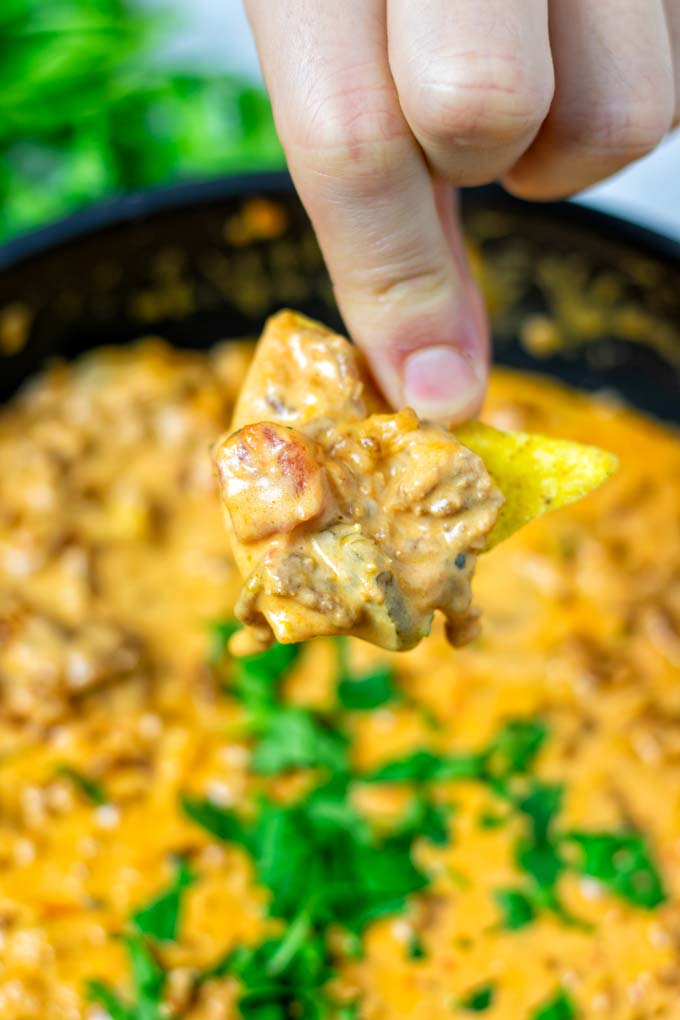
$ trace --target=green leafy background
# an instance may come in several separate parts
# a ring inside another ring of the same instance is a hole
[[[120,0],[1,0],[0,15],[0,240],[31,229],[105,197],[174,180],[283,166],[283,155],[274,130],[268,99],[260,87],[240,78],[211,70],[168,67],[157,58],[159,44],[170,30],[182,30],[173,8],[152,15]]]

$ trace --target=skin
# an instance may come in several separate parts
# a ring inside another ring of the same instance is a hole
[[[488,332],[482,303],[466,264],[453,188],[501,180],[512,193],[537,201],[564,197],[597,182],[651,151],[680,119],[680,0],[311,0],[246,0],[278,129],[296,186],[316,229],[347,326],[363,350],[384,393],[394,406],[412,405],[421,416],[458,423],[477,411],[486,389],[489,352]]]

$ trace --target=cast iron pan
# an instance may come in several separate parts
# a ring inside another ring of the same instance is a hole
[[[19,385],[55,357],[70,357],[97,345],[128,342],[142,335],[160,335],[181,346],[204,347],[221,338],[257,335],[265,316],[282,306],[292,306],[336,326],[342,325],[312,230],[285,174],[266,174],[186,184],[114,200],[6,245],[0,252],[0,401],[8,398]],[[668,421],[680,423],[680,244],[602,214],[568,204],[526,205],[494,187],[467,191],[462,204],[474,260],[480,268],[491,312],[497,361],[550,374],[584,388],[616,390],[629,402]]]

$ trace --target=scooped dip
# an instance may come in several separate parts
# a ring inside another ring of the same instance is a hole
[[[444,615],[448,640],[455,645],[465,644],[478,633],[478,612],[472,604],[472,580],[477,558],[487,545],[505,499],[481,458],[444,426],[420,419],[409,407],[390,414],[375,392],[357,350],[344,338],[294,312],[281,312],[267,322],[235,412],[234,430],[215,446],[214,458],[235,558],[245,582],[235,613],[246,629],[234,637],[233,651],[242,654],[266,648],[274,642],[293,643],[321,635],[354,635],[390,650],[410,649],[429,633],[437,610]],[[470,441],[495,456],[500,475],[507,481],[513,498],[501,530],[503,534],[548,508],[571,478],[555,479],[555,448],[564,462],[564,447],[522,434],[511,436],[478,426],[468,430]],[[583,446],[565,444],[575,464],[591,455]],[[525,466],[527,477],[539,480],[538,493],[521,482]],[[537,450],[543,457],[527,462],[527,452]]]

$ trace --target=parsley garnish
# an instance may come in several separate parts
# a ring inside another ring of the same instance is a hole
[[[288,806],[261,799],[257,815],[248,822],[212,804],[185,797],[182,802],[184,812],[223,841],[241,844],[253,858],[259,882],[270,891],[269,913],[290,925],[282,937],[251,949],[241,949],[223,966],[240,979],[242,987],[239,1009],[243,1018],[266,1016],[333,1016],[332,1003],[325,1012],[314,1012],[312,1004],[326,1002],[322,990],[332,973],[326,932],[331,924],[359,934],[374,919],[403,911],[410,896],[426,887],[427,879],[412,860],[413,835],[400,832],[380,838],[350,804],[348,778],[337,776]]]
[[[559,990],[551,999],[536,1009],[531,1015],[531,1020],[576,1020],[578,1014],[574,1004],[571,999],[564,990]]]
[[[293,645],[276,645],[266,651],[240,659],[234,665],[233,674],[230,684],[230,693],[248,710],[253,712],[278,705],[278,690],[279,682],[298,657],[301,646]]]
[[[223,808],[209,800],[189,796],[185,794],[180,797],[180,805],[183,812],[187,817],[209,832],[221,841],[245,844],[246,838],[246,829],[244,824],[233,811]]]
[[[486,830],[495,830],[504,827],[508,820],[507,816],[489,812],[484,812],[479,816],[478,823],[480,828]]]
[[[518,868],[525,874],[527,881],[524,889],[498,890],[495,897],[502,914],[502,925],[509,930],[517,930],[534,920],[541,910],[550,911],[566,924],[587,928],[584,922],[568,913],[560,901],[556,886],[567,865],[562,852],[562,838],[555,831],[555,825],[562,804],[563,788],[560,784],[550,784],[534,780],[515,794],[506,789],[500,792],[524,818],[525,830],[517,841],[515,848],[515,860]]]
[[[403,757],[387,763],[362,778],[368,782],[426,782],[469,779],[487,782],[494,788],[503,789],[503,784],[512,777],[526,774],[532,765],[547,736],[547,730],[544,724],[537,720],[509,720],[485,748],[477,753],[440,754],[427,749],[418,749]]]
[[[419,959],[423,959],[427,958],[427,953],[421,938],[417,933],[413,933],[410,937],[408,944],[407,957],[412,960]]]
[[[163,999],[166,983],[166,975],[153,950],[153,943],[174,942],[177,938],[183,893],[196,879],[188,864],[182,857],[176,861],[174,879],[169,888],[133,913],[130,920],[135,931],[119,936],[126,948],[132,973],[133,1001],[128,1003],[108,983],[95,979],[87,982],[87,993],[89,1000],[102,1005],[113,1020],[164,1020]]]
[[[261,775],[275,775],[292,769],[325,768],[332,774],[346,771],[348,767],[347,751],[348,741],[341,733],[327,725],[308,710],[297,708],[285,708],[261,713],[253,723],[253,728],[260,737],[251,762],[253,770]]]
[[[224,841],[240,843],[253,856],[259,881],[271,892],[270,914],[290,921],[297,916],[303,903],[312,923],[318,925],[336,923],[359,933],[372,919],[398,912],[403,909],[409,896],[425,887],[427,879],[412,860],[413,835],[402,832],[379,839],[350,803],[348,782],[335,780],[316,789],[289,807],[262,800],[257,818],[248,824],[234,815],[209,803],[183,798],[183,809],[194,820]]]
[[[170,887],[133,913],[131,920],[133,926],[138,932],[152,937],[159,942],[176,942],[184,891],[195,882],[195,876],[184,858],[180,858],[175,865],[175,875]]]
[[[533,886],[529,894],[534,904],[554,911],[568,924],[583,924],[561,908],[556,892],[558,878],[568,867],[597,880],[623,899],[641,909],[653,909],[665,901],[666,895],[663,883],[643,836],[634,832],[611,833],[555,832],[554,827],[561,807],[563,788],[559,785],[534,782],[528,792],[515,798],[515,806],[527,820],[527,833],[518,842],[516,849],[516,863],[528,876]],[[578,859],[573,863],[563,851],[575,846]]]
[[[228,690],[245,709],[247,730],[257,738],[251,764],[254,772],[269,776],[295,769],[324,768],[333,773],[347,770],[347,739],[337,728],[330,725],[318,715],[306,709],[283,704],[279,697],[279,684],[301,652],[301,645],[277,645],[264,651],[232,661]],[[216,625],[217,632],[223,636],[222,656],[230,636],[238,628],[227,622]]]
[[[526,774],[533,765],[548,736],[548,729],[541,719],[511,719],[504,724],[488,746],[484,754],[485,771],[489,776],[497,778],[506,778],[510,776]]]
[[[459,1002],[459,1008],[462,1010],[477,1013],[485,1012],[492,1006],[495,998],[495,987],[490,982],[475,989]]]
[[[346,638],[337,638],[336,642],[339,670],[339,677],[337,685],[337,694],[339,703],[342,708],[353,711],[369,711],[398,699],[399,693],[395,684],[393,671],[387,664],[379,665],[369,672],[357,675],[350,670]]]
[[[278,699],[278,689],[279,683],[296,660],[302,649],[302,645],[292,644],[287,645],[277,644],[261,652],[235,659],[229,657],[227,648],[230,637],[241,627],[236,622],[228,620],[212,623],[212,636],[211,663],[218,668],[228,664],[230,675],[227,686],[230,693],[248,709],[252,711],[279,704]]]
[[[499,889],[493,894],[501,912],[502,918],[501,924],[506,930],[515,931],[524,927],[534,921],[536,912],[533,902],[527,893],[520,889]]]
[[[229,691],[242,705],[246,713],[246,727],[258,739],[251,763],[254,771],[262,775],[274,775],[294,769],[326,768],[330,773],[347,770],[347,739],[335,728],[307,709],[283,705],[279,698],[279,683],[299,656],[302,646],[277,644],[264,651],[232,661]],[[224,655],[229,638],[239,627],[229,622],[214,624],[214,631],[220,639],[218,660]]]
[[[417,793],[409,805],[399,829],[403,835],[409,835],[414,839],[420,837],[425,838],[434,845],[441,846],[446,845],[449,841],[448,821],[452,813],[451,805],[435,803],[422,793]]]
[[[270,648],[252,655],[242,657],[232,661],[234,672],[232,687],[233,693],[242,700],[247,700],[247,696],[252,692],[252,685],[259,681],[266,682],[275,699],[277,692],[277,684],[285,675],[294,663],[302,651],[302,645],[290,644],[286,645],[276,644]]]
[[[332,1015],[332,1020],[359,1020],[360,1010],[359,1003],[357,1002],[334,1008]]]
[[[554,897],[553,890],[564,867],[560,854],[559,845],[553,834],[553,826],[561,807],[563,790],[560,785],[542,783],[534,780],[527,792],[515,798],[515,807],[526,819],[526,833],[518,842],[516,849],[516,863],[531,879],[547,904],[552,904]]]
[[[126,934],[121,937],[127,951],[132,973],[133,999],[129,1004],[113,989],[105,982],[96,979],[87,982],[87,994],[90,1001],[100,1004],[109,1014],[113,1020],[162,1020],[164,1014],[162,1003],[166,982],[166,974],[154,956],[145,937],[138,934]]]
[[[419,749],[402,758],[388,762],[362,777],[364,782],[377,783],[407,782],[424,783],[444,780],[467,779],[479,779],[483,774],[483,762],[480,756],[475,754],[444,755],[425,749]]]
[[[238,949],[232,956],[230,972],[240,980],[242,991],[239,1001],[239,1011],[244,1020],[282,1020],[297,1014],[303,1017],[321,1017],[320,1007],[324,997],[318,992],[332,975],[326,948],[322,938],[311,936],[308,930],[298,929],[293,925],[282,938],[267,940],[255,947]]]
[[[102,785],[75,768],[66,764],[56,766],[55,775],[70,780],[79,792],[94,805],[101,806],[108,802],[105,790]]]
[[[337,690],[339,702],[344,709],[357,711],[370,711],[397,699],[398,693],[394,683],[393,671],[387,666],[381,666],[370,672],[357,677],[345,677],[340,680]]]
[[[602,833],[570,832],[565,835],[564,841],[578,848],[579,854],[578,869],[585,875],[597,880],[634,906],[647,910],[655,908],[665,901],[666,894],[661,877],[656,868],[644,838],[637,832]]]

